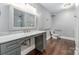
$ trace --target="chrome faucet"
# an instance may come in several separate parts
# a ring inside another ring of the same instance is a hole
[[[27,32],[26,29],[23,29],[23,32],[26,33]]]
[[[26,32],[30,32],[30,30],[28,29],[23,29],[23,32],[26,33]]]

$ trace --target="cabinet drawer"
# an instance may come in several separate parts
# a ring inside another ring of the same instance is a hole
[[[21,53],[21,48],[19,47],[15,49],[3,54],[1,55],[20,55]]]
[[[5,53],[14,49],[20,46],[20,40],[16,40],[14,41],[8,42],[4,44],[1,45],[1,54],[4,53]]]

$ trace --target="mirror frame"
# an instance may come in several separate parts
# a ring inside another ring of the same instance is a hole
[[[35,19],[34,20],[34,24],[35,26],[33,27],[25,27],[27,26],[23,27],[14,27],[14,8],[17,8],[15,9],[22,11],[22,12],[26,12],[24,11],[17,7],[12,5],[10,5],[9,8],[9,30],[16,30],[29,29],[35,29],[36,28],[36,24],[37,21],[36,20],[37,16],[33,14],[27,12],[27,10],[26,13],[33,15],[34,15]]]

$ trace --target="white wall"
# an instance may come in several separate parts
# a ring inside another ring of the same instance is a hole
[[[75,39],[76,45],[76,49],[75,54],[78,54],[79,56],[79,6],[76,7],[76,13],[75,11],[76,17],[75,18],[76,22],[75,27],[75,37],[76,41]]]
[[[51,14],[48,12],[50,11],[48,11],[43,7],[39,4],[30,4],[33,6],[37,9],[38,16],[37,17],[37,29],[39,30],[43,30],[47,31],[47,40],[49,37],[49,31],[51,28],[51,22],[52,18],[51,20]]]
[[[51,27],[50,22],[51,24],[51,16],[49,12],[50,11],[48,11],[42,6],[38,3],[33,3],[35,4],[30,4],[37,9],[37,13],[38,13],[37,19],[38,23],[37,28],[41,30],[42,29],[50,29]]]
[[[63,11],[59,13],[54,17],[53,17],[51,21],[51,14],[48,12],[50,11],[48,11],[43,7],[39,4],[30,4],[33,6],[37,9],[38,16],[37,19],[37,30],[43,30],[47,31],[47,35],[49,38],[49,30],[52,29],[50,30],[58,29],[62,30],[63,34],[61,33],[59,34],[69,37],[74,37],[74,17],[73,19],[74,14],[74,10],[72,9]],[[8,24],[9,26],[8,19],[9,21],[8,17],[8,13],[9,11],[7,6],[3,5],[0,4],[1,13],[0,20],[0,32],[3,32],[8,31]],[[51,27],[51,25],[52,25],[52,26]]]
[[[1,11],[0,20],[0,32],[7,32],[8,30],[8,23],[9,25],[8,20],[8,6],[1,4],[0,5],[0,13]]]
[[[49,12],[39,4],[37,4],[33,3],[35,4],[31,3],[31,5],[37,9],[38,16],[37,17],[37,28],[32,30],[37,30],[35,29],[40,30],[46,30],[48,34],[46,35],[49,36],[49,31],[51,27],[51,17]],[[9,26],[9,17],[8,19],[9,15],[9,11],[8,6],[7,6],[0,4],[1,13],[0,20],[0,32],[3,32],[8,31],[9,28],[8,24]],[[13,30],[12,29],[12,31],[13,31]]]
[[[60,35],[66,37],[70,37],[74,38],[74,8],[66,10],[59,12],[61,13],[56,14],[56,16],[52,17],[52,30],[58,29],[56,30],[61,30],[61,32],[59,32]]]

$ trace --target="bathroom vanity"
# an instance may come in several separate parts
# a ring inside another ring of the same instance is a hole
[[[44,31],[32,31],[34,32],[23,33],[19,33],[6,35],[0,36],[0,55],[23,55],[27,54],[34,49],[36,49],[40,51],[43,51],[46,47],[46,32]]]

